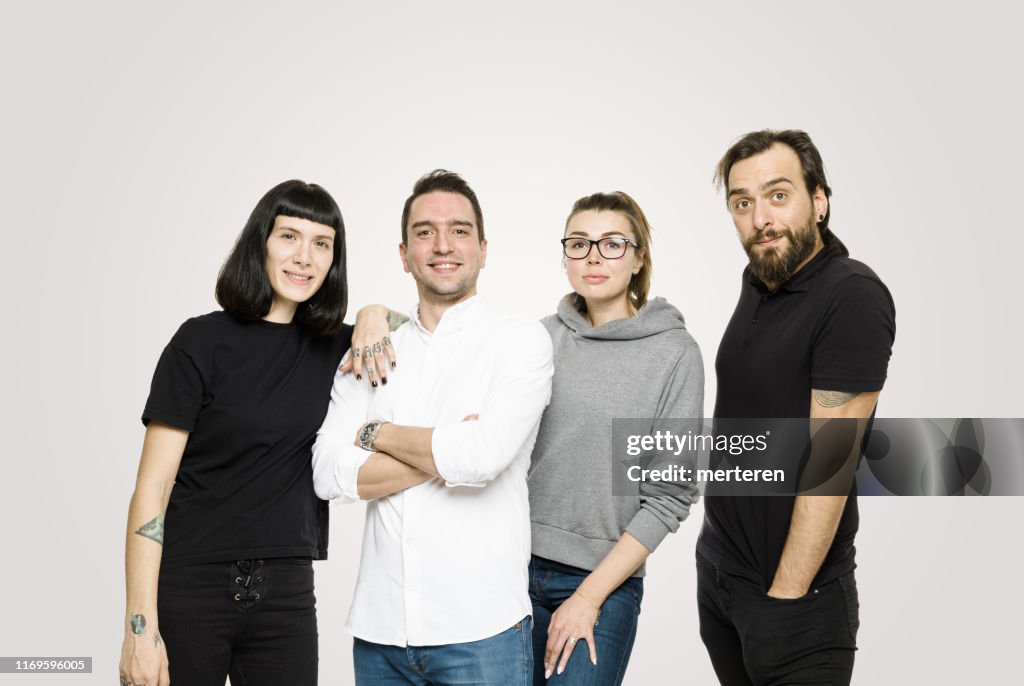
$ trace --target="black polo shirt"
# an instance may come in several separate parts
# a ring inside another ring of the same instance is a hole
[[[845,246],[829,232],[824,248],[790,279],[771,292],[746,267],[744,271],[739,301],[721,342],[716,360],[717,384],[715,418],[796,418],[809,416],[811,389],[851,392],[869,392],[882,390],[895,334],[895,307],[887,288],[869,267],[851,258]],[[708,496],[705,501],[706,516],[696,550],[721,570],[762,583],[766,591],[772,584],[787,535],[795,498],[791,496],[751,497]],[[855,485],[842,515],[836,536],[812,585],[819,585],[855,568],[854,538],[859,524]]]

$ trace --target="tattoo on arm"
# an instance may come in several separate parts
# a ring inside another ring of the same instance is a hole
[[[860,392],[845,392],[814,390],[814,397],[815,401],[819,406],[828,408],[839,407],[848,403],[860,395]]]
[[[386,319],[389,325],[390,331],[394,332],[398,328],[409,320],[408,316],[389,309]]]
[[[145,634],[146,620],[143,614],[131,614],[130,619],[130,623],[133,634],[141,636]]]
[[[162,640],[160,636],[159,632],[156,632],[153,637],[154,645],[158,647],[161,644]]]
[[[164,540],[164,521],[162,515],[158,515],[138,529],[135,533],[139,535],[150,539],[162,545]]]

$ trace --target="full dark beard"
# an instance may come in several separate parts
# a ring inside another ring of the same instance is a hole
[[[765,284],[775,287],[785,282],[792,276],[798,265],[812,253],[816,245],[816,236],[817,228],[810,219],[803,227],[796,231],[785,229],[780,230],[768,229],[753,237],[743,245],[748,256],[752,273]],[[764,250],[756,249],[755,241],[774,238],[782,235],[788,239],[784,247],[779,248],[775,247]]]

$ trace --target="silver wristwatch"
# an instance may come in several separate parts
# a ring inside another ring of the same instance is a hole
[[[381,427],[388,422],[377,420],[366,423],[363,427],[358,436],[360,447],[365,450],[373,452],[373,443],[379,433]]]

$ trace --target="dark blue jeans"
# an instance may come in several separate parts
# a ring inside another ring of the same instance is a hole
[[[203,564],[161,570],[158,589],[159,630],[167,649],[171,684],[194,686],[223,686],[228,675],[233,686],[316,686],[318,670],[318,643],[312,562],[309,558],[280,558]]]
[[[533,681],[534,686],[549,684],[563,686],[589,685],[598,686],[616,686],[622,683],[636,635],[643,592],[643,580],[637,577],[630,577],[609,596],[602,606],[598,623],[594,629],[597,658],[597,666],[591,664],[588,645],[583,640],[577,643],[562,675],[555,673],[545,682],[543,661],[548,637],[547,632],[552,615],[575,590],[590,572],[533,555],[529,569],[529,589],[534,613],[535,627],[533,635],[535,661]]]
[[[491,637],[472,642],[420,647],[400,647],[369,642],[356,638],[353,645],[356,686],[456,686],[528,686],[533,665],[531,640],[532,620],[527,617],[507,630]]]
[[[859,603],[853,572],[810,590],[804,597],[795,599],[776,599],[767,596],[762,586],[746,579],[725,573],[697,553],[698,610],[701,637],[707,649],[717,676],[723,686],[789,686],[793,685],[844,686],[851,682],[859,621]]]

